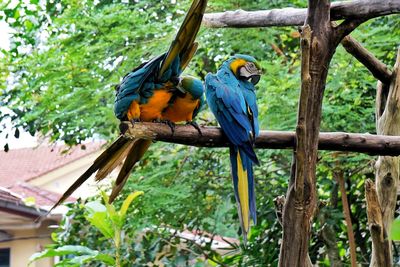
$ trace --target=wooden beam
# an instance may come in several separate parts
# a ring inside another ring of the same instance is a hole
[[[127,122],[127,130],[125,135],[130,138],[138,137],[171,143],[200,147],[229,147],[228,139],[225,136],[220,128],[216,127],[200,127],[202,135],[192,126],[181,125],[177,125],[173,134],[169,126],[157,123],[137,123],[133,126]],[[334,151],[357,152],[372,155],[383,155],[396,156],[400,155],[400,136],[389,136],[351,133],[337,132],[328,132],[319,134],[318,150]],[[262,131],[256,141],[256,148],[261,149],[293,149],[295,146],[295,132],[271,131]]]
[[[307,8],[283,8],[281,9],[277,9],[257,11],[247,11],[239,10],[205,14],[203,22],[206,27],[215,28],[231,27],[236,28],[262,27],[283,26],[298,26],[303,25],[307,15]],[[368,19],[391,14],[400,13],[400,1],[396,0],[357,0],[355,1],[351,1],[335,2],[331,4],[330,15],[331,20],[334,21],[345,19]]]
[[[391,80],[392,73],[385,64],[378,59],[351,36],[346,36],[341,43],[348,53],[352,55],[368,69],[372,73],[374,77],[380,81],[385,84],[390,84]]]

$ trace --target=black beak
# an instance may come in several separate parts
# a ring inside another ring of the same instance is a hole
[[[239,77],[243,78],[249,81],[254,85],[255,85],[260,81],[261,77],[261,71],[254,67],[250,69],[245,66],[242,66],[238,71],[238,73]]]
[[[252,75],[250,78],[250,82],[254,85],[258,84],[261,78],[261,75]]]

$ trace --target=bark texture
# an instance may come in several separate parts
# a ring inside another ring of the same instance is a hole
[[[318,233],[319,237],[324,243],[331,267],[341,267],[344,265],[341,261],[337,244],[336,230],[333,224],[329,222],[330,218],[332,217],[330,213],[331,210],[325,208],[326,204],[324,202],[320,202],[319,206],[318,219],[322,226],[320,232]],[[333,187],[331,191],[330,206],[337,209],[338,203],[338,193],[339,187],[337,183],[334,183]]]
[[[397,196],[397,191],[400,175],[400,157],[395,157],[382,156],[378,158],[375,166],[376,170],[376,174],[375,178],[378,201],[381,212],[382,220],[381,231],[386,239],[386,234],[390,232],[391,226],[393,219]],[[376,111],[377,117],[377,134],[394,135],[400,136],[400,73],[399,69],[400,63],[400,49],[399,49],[395,66],[387,97],[377,96],[377,107]],[[387,246],[383,246],[378,242],[379,240],[373,239],[373,246],[371,264],[370,266],[382,266],[380,258],[384,255],[385,264],[391,264],[386,266],[392,266],[393,258],[392,260],[391,244],[389,241]],[[382,93],[385,86],[379,82],[377,93]],[[387,99],[386,104],[383,100]],[[371,236],[373,230],[371,228]],[[384,108],[382,113],[383,105]]]
[[[134,127],[127,121],[127,131],[125,135],[132,138],[138,137],[171,143],[200,147],[229,147],[228,140],[219,127],[200,127],[202,134],[199,133],[193,126],[177,125],[173,134],[172,133],[170,127],[164,124],[142,122],[144,123],[136,123]],[[394,136],[380,136],[368,134],[354,134],[339,132],[319,133],[318,146],[318,150],[357,152],[372,155],[385,155],[396,156],[400,155],[400,137]],[[293,149],[295,146],[295,132],[271,131],[261,131],[259,136],[256,141],[256,148],[261,149]]]
[[[388,267],[392,266],[391,254],[390,249],[390,243],[387,237],[387,233],[384,226],[381,207],[378,199],[378,195],[374,184],[369,178],[365,184],[365,191],[367,207],[367,212],[369,229],[371,234],[373,246],[373,253],[370,266],[383,267]]]
[[[330,61],[341,40],[365,20],[356,18],[346,20],[336,27],[331,26],[330,5],[330,0],[308,0],[308,13],[305,25],[301,30],[302,65],[301,72],[302,84],[300,96],[298,115],[298,123],[296,131],[296,149],[294,155],[291,175],[283,213],[283,236],[280,253],[279,267],[292,266],[308,266],[308,248],[311,224],[315,213],[317,196],[316,191],[316,168],[318,152],[318,142],[321,118],[322,103]]]
[[[343,171],[339,171],[334,173],[335,178],[338,183],[341,194],[341,196],[343,208],[344,217],[346,222],[348,238],[349,242],[350,252],[351,263],[351,267],[357,267],[357,261],[356,263],[357,258],[356,253],[356,244],[354,235],[353,226],[351,218],[351,214],[350,207],[348,202],[347,193],[345,186],[345,182],[344,173]]]
[[[203,23],[207,27],[215,28],[230,27],[240,28],[257,27],[288,26],[298,26],[303,25],[307,15],[307,9],[297,8],[285,8],[279,9],[257,11],[252,11],[250,12],[241,10],[207,14],[204,17]],[[353,19],[369,19],[374,17],[387,15],[391,14],[400,13],[400,1],[396,0],[356,0],[354,1],[350,1],[336,2],[332,3],[330,10],[330,17],[332,20]]]

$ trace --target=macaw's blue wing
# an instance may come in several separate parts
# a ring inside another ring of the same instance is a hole
[[[253,148],[255,128],[258,128],[257,117],[253,117],[258,114],[257,107],[247,102],[252,101],[252,97],[243,92],[247,90],[234,76],[223,70],[220,70],[217,75],[208,74],[206,77],[206,95],[209,106],[226,135],[232,144],[230,148],[230,157],[235,196],[237,202],[239,214],[244,239],[246,241],[251,221],[256,224],[256,212],[255,189],[253,171],[253,163],[258,164],[258,160]]]
[[[160,69],[159,78],[161,78],[168,69],[176,57],[180,57],[180,74],[186,67],[195,53],[197,49],[198,44],[194,42],[201,25],[202,20],[204,15],[207,4],[207,0],[194,0],[175,38],[170,47],[166,57],[163,61]]]
[[[195,118],[198,114],[203,108],[205,104],[205,101],[203,93],[199,99],[199,101],[198,108],[197,106],[193,112],[193,117],[191,118],[195,119]]]
[[[247,105],[248,107],[248,112],[250,115],[250,119],[252,124],[254,137],[257,137],[259,134],[258,110],[258,107],[256,101],[255,88],[253,84],[249,83],[241,83],[241,84],[245,89],[242,91]]]
[[[206,77],[206,89],[207,99],[209,106],[226,135],[232,144],[241,148],[254,163],[258,164],[258,160],[252,145],[252,136],[253,127],[250,121],[246,102],[242,94],[240,93],[237,82],[231,80],[231,84],[228,88],[227,81],[220,81],[219,77],[214,75],[208,74]]]
[[[154,58],[150,61],[143,64],[133,70],[124,77],[121,83],[117,86],[116,91],[116,95],[114,109],[117,118],[121,120],[125,117],[127,111],[132,101],[137,100],[135,101],[146,102],[148,98],[152,96],[155,85],[155,77],[159,70],[160,64],[166,54],[163,54],[159,56]]]

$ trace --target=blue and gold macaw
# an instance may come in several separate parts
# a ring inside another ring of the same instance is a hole
[[[132,122],[144,121],[149,122],[155,121],[160,122],[165,121],[174,123],[184,121],[191,123],[204,103],[203,96],[203,85],[201,81],[190,76],[180,76],[196,52],[198,45],[195,41],[207,4],[207,0],[194,0],[168,52],[156,57],[134,69],[124,77],[122,81],[116,88],[116,96],[114,110],[116,117],[122,121],[128,120]],[[119,173],[109,199],[111,203],[123,188],[135,164],[140,160],[151,144],[151,140],[139,139],[132,140],[122,135],[97,158],[89,169],[76,180],[55,205],[52,209],[61,203],[67,198],[94,173],[97,172],[95,179],[99,181],[103,179],[123,162],[122,168]]]
[[[162,116],[162,120],[169,121],[173,123],[185,121],[198,129],[198,126],[193,121],[205,103],[204,94],[204,85],[200,80],[190,76],[185,76],[182,80],[179,86],[183,87],[180,91],[171,98],[170,105],[163,111]]]
[[[258,110],[256,102],[255,85],[259,82],[261,75],[261,69],[259,65],[253,57],[245,55],[236,55],[224,62],[216,74],[207,74],[205,82],[207,102],[209,106],[230,142],[230,158],[233,183],[244,240],[246,241],[251,222],[256,223],[256,213],[255,190],[253,171],[253,164],[258,164],[259,162],[253,147],[255,140],[259,133],[258,114]]]

